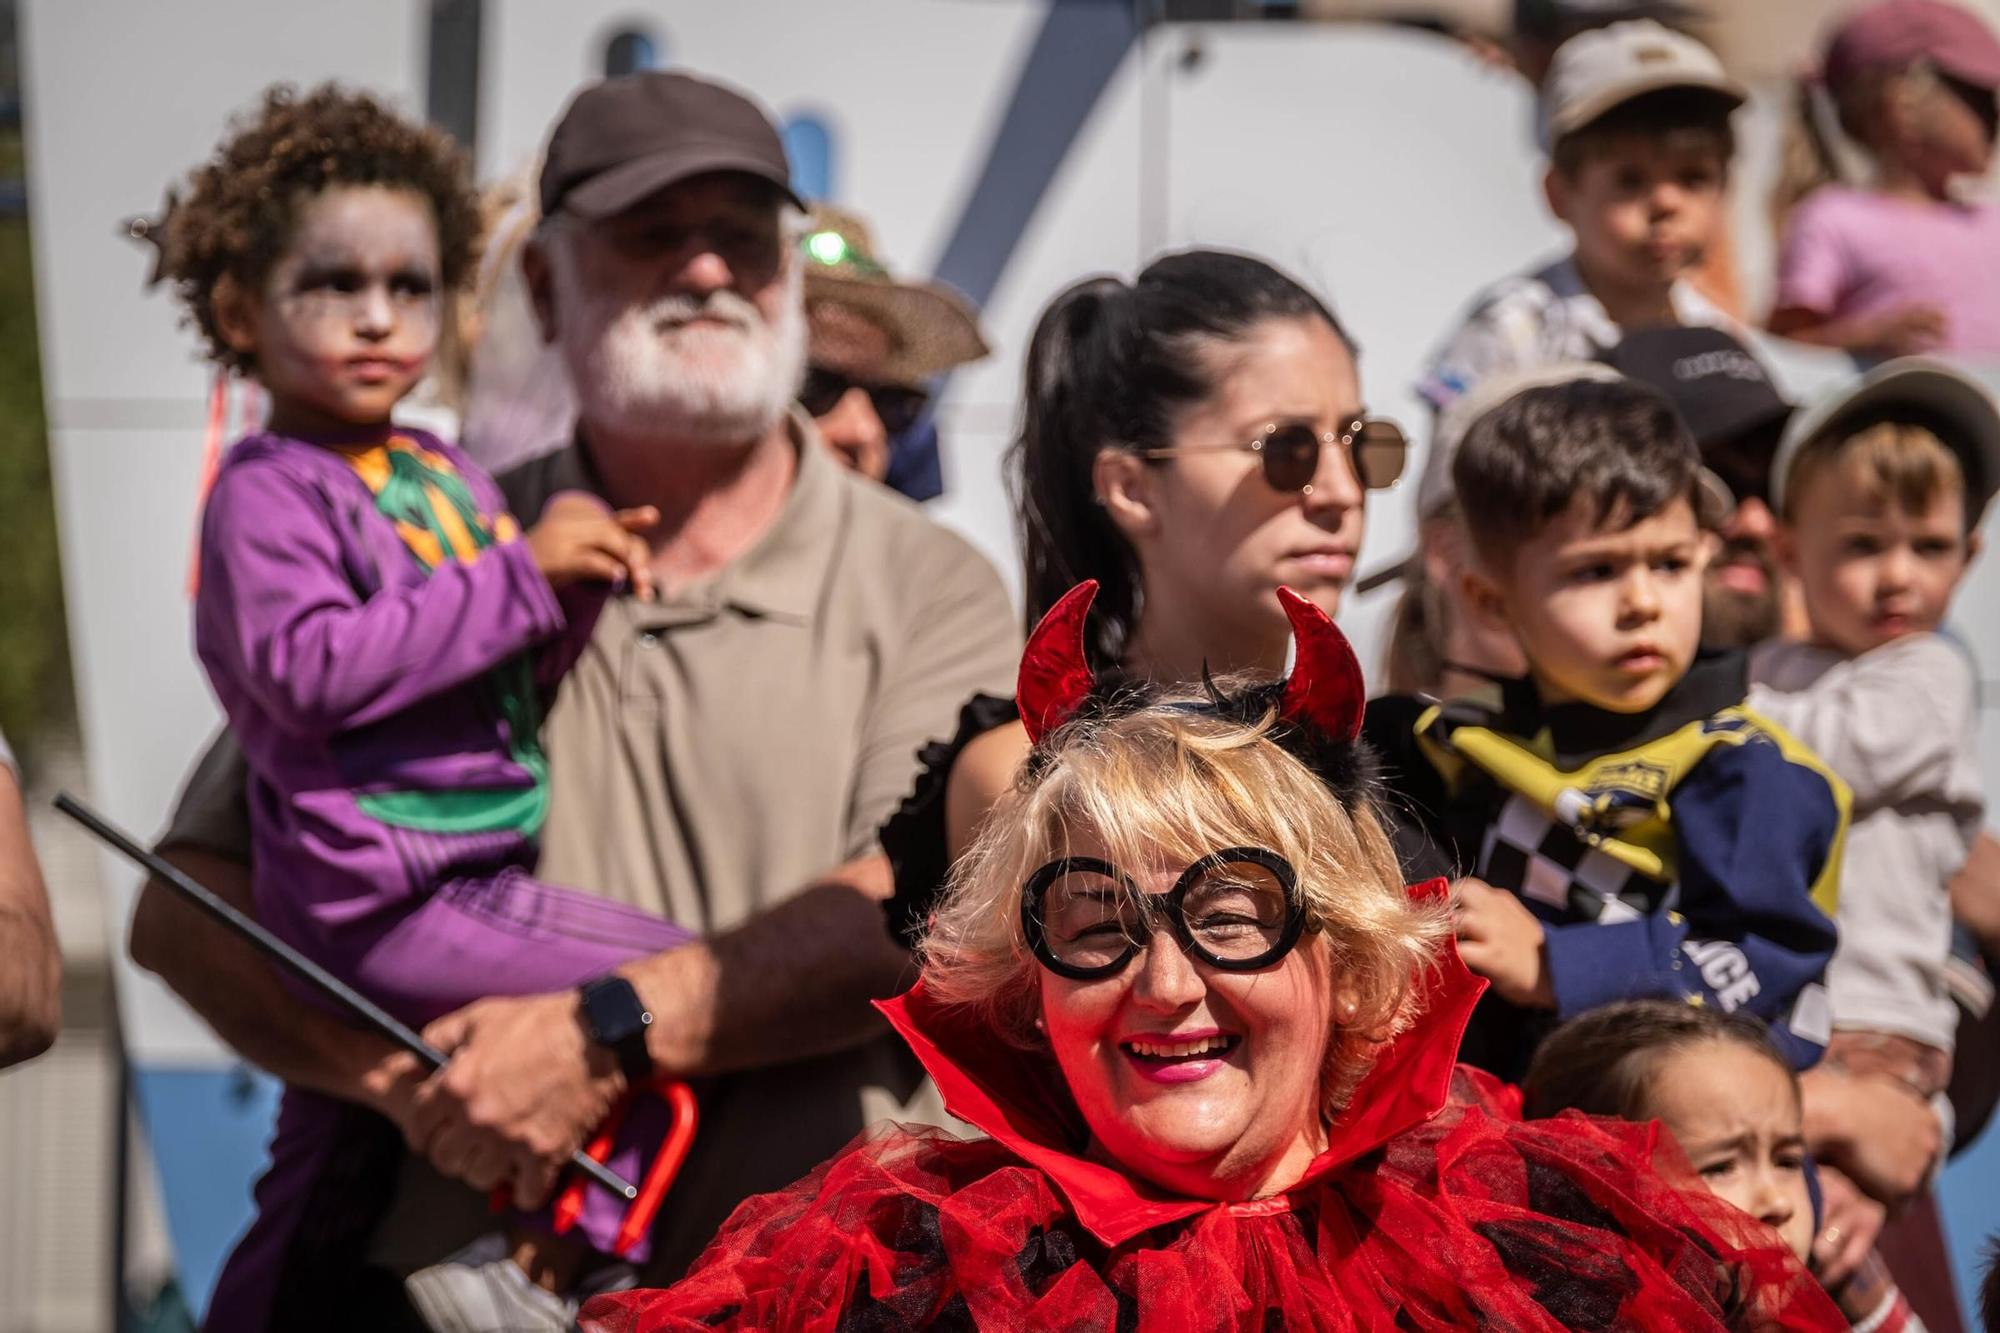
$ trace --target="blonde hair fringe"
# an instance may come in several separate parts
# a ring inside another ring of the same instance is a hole
[[[1024,778],[1013,798],[996,807],[956,868],[919,951],[927,992],[944,1003],[972,1007],[1004,1038],[1027,1050],[1043,1046],[1034,1026],[1043,971],[1029,950],[1019,922],[1024,882],[1039,866],[1066,855],[1079,833],[1094,838],[1114,864],[1135,869],[1161,863],[1184,866],[1224,847],[1253,844],[1281,854],[1296,869],[1310,929],[1297,948],[1314,953],[1327,979],[1347,983],[1358,1003],[1353,1019],[1333,1025],[1322,1078],[1322,1102],[1329,1119],[1340,1112],[1382,1044],[1409,1026],[1420,1010],[1423,978],[1450,932],[1445,907],[1408,896],[1393,847],[1368,802],[1346,809],[1305,765],[1271,739],[1274,715],[1249,728],[1163,700],[1121,717],[1074,726],[1044,742],[1054,750],[1042,772]]]

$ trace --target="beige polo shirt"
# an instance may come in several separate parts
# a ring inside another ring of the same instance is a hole
[[[912,786],[920,746],[950,734],[959,707],[976,691],[1010,694],[1020,643],[1011,605],[991,564],[909,501],[838,467],[801,413],[792,422],[800,460],[790,496],[765,536],[716,576],[650,605],[622,597],[607,605],[587,649],[564,681],[544,729],[553,793],[538,876],[646,908],[701,933],[724,931],[806,887],[813,877],[874,846],[876,830]],[[710,1080],[701,1090],[702,1130],[656,1228],[655,1282],[678,1275],[742,1198],[792,1183],[880,1117],[935,1119],[942,1111],[906,1048],[886,1033],[846,1053]],[[380,1260],[402,1268],[437,1259],[489,1223],[482,1200],[413,1164],[374,1251]],[[584,452],[575,444],[502,477],[511,506],[526,522],[560,489],[599,489]],[[240,806],[242,784],[196,774],[166,839],[216,847]]]

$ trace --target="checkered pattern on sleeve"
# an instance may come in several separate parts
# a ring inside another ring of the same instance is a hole
[[[1610,923],[1640,919],[1671,903],[1675,887],[1652,879],[1586,843],[1577,833],[1519,794],[1510,794],[1484,835],[1477,874],[1489,884],[1516,892],[1548,919]]]

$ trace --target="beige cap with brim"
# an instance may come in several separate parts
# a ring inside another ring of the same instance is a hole
[[[936,375],[991,354],[968,300],[942,283],[894,278],[875,256],[868,228],[856,216],[823,204],[816,207],[802,245],[806,260],[804,297],[808,308],[824,302],[848,307],[882,328],[889,336],[891,347],[880,374],[887,382],[919,387]]]
[[[1930,430],[1958,457],[1964,474],[1969,516],[1979,519],[2000,487],[2000,409],[1989,386],[1950,363],[1927,357],[1907,357],[1883,363],[1838,390],[1798,410],[1789,421],[1773,459],[1770,489],[1773,507],[1783,512],[1787,478],[1805,445],[1849,421],[1861,426],[1887,420],[1906,420]]]
[[[1650,20],[1634,20],[1582,33],[1564,43],[1555,53],[1543,91],[1542,104],[1551,141],[1573,133],[1622,104],[1645,94],[1672,88],[1686,88],[1710,92],[1732,109],[1748,100],[1745,88],[1727,75],[1715,53],[1699,41]]]

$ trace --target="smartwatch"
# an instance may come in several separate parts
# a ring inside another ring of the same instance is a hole
[[[636,1087],[650,1080],[655,1067],[646,1044],[647,1030],[653,1022],[653,1015],[647,1011],[629,981],[617,975],[607,975],[579,987],[581,1025],[590,1040],[610,1050],[614,1055],[630,1086]]]

